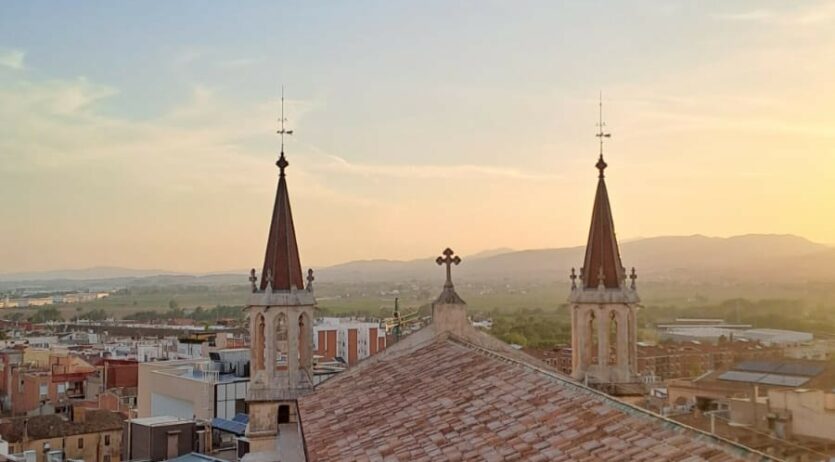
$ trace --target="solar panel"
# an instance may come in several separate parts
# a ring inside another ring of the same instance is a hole
[[[778,368],[783,364],[779,362],[765,361],[757,361],[753,360],[751,361],[744,361],[736,365],[734,369],[743,371],[760,372],[766,373],[771,372],[776,372]]]
[[[238,436],[244,436],[246,429],[246,424],[241,422],[219,418],[214,418],[211,423],[212,427],[227,432],[232,433]]]
[[[750,372],[771,373],[800,376],[812,377],[817,375],[824,371],[824,366],[816,364],[800,363],[794,362],[778,361],[752,360],[750,361],[743,361],[735,366],[733,370]]]
[[[813,377],[824,371],[824,367],[820,365],[799,363],[783,363],[776,372],[780,374]]]
[[[809,381],[809,377],[804,377],[783,375],[767,374],[759,380],[759,383],[770,385],[793,387],[797,387],[802,385]]]
[[[756,372],[734,371],[728,371],[721,374],[717,379],[723,380],[740,382],[757,383],[765,374]]]
[[[721,380],[769,385],[795,387],[802,385],[811,380],[807,377],[773,374],[766,374],[757,372],[737,371],[728,371],[717,377]]]

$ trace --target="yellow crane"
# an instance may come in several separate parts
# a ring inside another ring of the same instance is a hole
[[[399,340],[402,334],[403,327],[419,321],[419,308],[413,308],[406,312],[400,314],[399,305],[399,298],[395,298],[395,304],[393,316],[389,318],[384,318],[381,322],[382,327],[384,327],[387,335],[391,334],[395,337],[395,341]]]

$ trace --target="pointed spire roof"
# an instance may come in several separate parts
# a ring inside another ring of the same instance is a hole
[[[294,287],[300,290],[304,288],[303,277],[286,180],[285,170],[289,164],[282,149],[280,157],[276,164],[280,169],[278,186],[268,238],[266,252],[259,290],[266,290],[269,284],[273,291],[288,291]]]
[[[625,270],[622,265],[618,244],[615,233],[613,219],[605,179],[604,171],[607,166],[601,153],[596,166],[599,171],[598,184],[593,209],[589,235],[585,254],[584,265],[581,276],[584,289],[598,288],[601,282],[605,288],[622,288],[625,280]]]

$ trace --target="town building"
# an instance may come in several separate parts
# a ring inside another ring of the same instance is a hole
[[[820,389],[829,390],[835,387],[835,368],[827,361],[794,360],[783,358],[781,359],[765,359],[742,361],[727,369],[708,372],[694,378],[668,380],[667,385],[669,405],[675,409],[697,409],[701,411],[728,410],[731,398],[753,399],[762,396],[771,389]]]
[[[195,420],[163,415],[154,417],[139,418],[124,422],[124,432],[126,436],[126,441],[123,460],[156,462],[174,459],[195,452],[211,452],[211,433],[205,424],[198,424]]]
[[[769,346],[777,346],[785,348],[792,347],[798,347],[809,344],[813,341],[813,333],[777,329],[751,328],[742,328],[724,326],[702,325],[688,325],[690,326],[668,327],[658,331],[659,340],[664,341],[686,342],[693,341],[715,344],[745,340],[760,343]]]
[[[638,343],[638,370],[641,377],[647,378],[646,382],[652,383],[670,379],[689,378],[695,378],[707,372],[730,368],[736,363],[747,360],[780,358],[783,349],[773,346],[767,346],[756,342],[742,341],[726,342],[718,344],[704,343],[696,341],[687,342],[667,342],[656,344]]]
[[[139,418],[170,416],[182,419],[196,419],[208,421],[216,417],[231,419],[237,413],[246,412],[245,398],[250,384],[245,360],[243,364],[237,361],[225,364],[221,361],[201,360],[175,360],[141,363],[138,368],[138,405],[137,414]]]
[[[386,334],[385,329],[381,327],[379,322],[364,322],[342,318],[322,318],[314,327],[314,348],[315,354],[325,359],[342,358],[349,366],[353,366],[360,361],[385,349],[386,345]]]
[[[44,462],[56,460],[72,460],[90,462],[117,462],[121,461],[122,427],[123,418],[119,414],[104,410],[90,410],[76,416],[76,420],[70,421],[55,414],[7,419],[0,421],[0,455],[9,459],[30,461],[33,456],[35,462]]]

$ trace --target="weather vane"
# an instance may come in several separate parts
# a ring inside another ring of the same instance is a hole
[[[280,125],[280,129],[276,132],[281,135],[281,153],[283,156],[284,150],[284,135],[293,135],[293,130],[289,130],[285,128],[285,123],[287,120],[284,113],[284,87],[282,84],[281,91],[281,118],[279,119]]]
[[[599,131],[595,136],[599,138],[600,148],[600,153],[601,159],[603,152],[603,146],[604,138],[611,138],[611,133],[605,132],[605,128],[606,124],[603,122],[602,99],[602,91],[600,92],[599,107],[599,121],[597,124]]]

